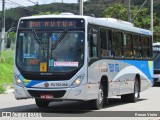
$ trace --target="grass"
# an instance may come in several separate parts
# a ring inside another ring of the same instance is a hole
[[[13,61],[14,51],[12,50],[6,50],[1,52],[0,63],[0,85],[4,85],[5,83],[5,85],[9,84],[13,84]],[[0,90],[2,88],[1,86]]]

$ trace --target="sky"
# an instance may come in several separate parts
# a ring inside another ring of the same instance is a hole
[[[32,3],[33,2],[37,3],[35,2],[38,2],[38,4],[46,4],[59,2],[68,3],[77,3],[77,0],[9,0],[5,0],[5,4],[6,2],[5,7],[7,9],[17,7],[18,7],[18,4],[21,4],[19,5],[26,6],[32,6],[35,4],[33,3]],[[0,2],[0,12],[2,9],[2,0]],[[85,1],[87,0],[83,0]],[[15,3],[19,3],[17,4]],[[31,1],[33,1],[31,2],[30,1]]]

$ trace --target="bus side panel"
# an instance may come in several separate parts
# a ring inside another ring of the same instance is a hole
[[[106,76],[108,79],[108,97],[118,95],[129,94],[134,92],[134,82],[137,74],[138,75],[140,76],[141,91],[148,89],[152,84],[151,80],[153,73],[153,63],[150,61],[131,60],[100,60],[91,64],[88,69],[88,83],[93,84],[99,84],[100,80],[101,80],[102,76]],[[98,86],[91,92],[94,92],[95,96],[98,95]]]
[[[147,79],[143,77],[141,79],[141,91],[143,91],[147,89],[153,85],[153,61],[143,61],[142,63],[143,67],[142,65],[142,71],[146,74],[148,78]],[[148,81],[150,82],[145,82]]]
[[[88,96],[89,94],[88,99],[97,99],[98,98],[98,94],[99,84],[101,78],[100,77],[100,70],[99,61],[97,61],[93,63],[89,66],[88,67],[88,85],[92,87],[89,89],[88,90]]]
[[[125,69],[128,67],[127,63],[126,65],[124,60],[123,59],[122,63],[119,64],[123,64],[123,68],[120,72],[122,73],[122,77],[123,76],[121,81],[119,82],[121,82],[120,85],[120,95],[131,93],[133,93],[134,88],[134,84],[135,74],[131,73],[130,74],[131,69],[127,70],[129,69]],[[123,74],[124,72],[124,76]]]
[[[124,78],[118,78],[114,77],[118,75],[117,74],[122,68],[123,70],[123,66],[120,66],[117,62],[116,60],[112,60],[102,59],[104,60],[100,60],[100,66],[101,78],[103,77],[101,76],[106,76],[108,79],[108,89],[107,87],[108,91],[108,96],[110,96],[119,95],[120,93],[120,81]]]
[[[139,90],[143,91],[147,89],[152,86],[153,69],[153,62],[151,61],[134,60],[133,60],[124,60],[125,64],[126,64],[125,73],[125,74],[129,76],[130,75],[132,75],[132,78],[130,79],[135,79],[136,75],[140,75],[140,81],[141,89]],[[134,88],[134,81],[132,87]]]

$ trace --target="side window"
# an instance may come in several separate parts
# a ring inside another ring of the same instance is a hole
[[[97,57],[97,34],[93,34],[93,36],[92,34],[93,40],[91,40],[91,54],[92,52],[91,56],[93,57]]]
[[[149,41],[149,37],[143,36],[142,37],[143,52],[143,58],[149,58],[150,57],[149,53],[150,53]]]
[[[137,35],[134,35],[133,37],[134,45],[133,43],[134,47],[134,54],[135,58],[142,58],[142,52],[141,41],[141,37]]]
[[[94,31],[97,31],[93,28],[90,29],[89,37],[89,41],[90,51],[89,49],[90,53],[89,52],[90,56],[91,57],[97,57],[98,56],[97,52],[98,54],[97,49],[97,33]]]
[[[112,55],[111,52],[111,37],[112,39],[111,35],[111,33],[112,35],[111,30],[103,29],[100,30],[101,42],[101,55],[102,57],[111,56]]]
[[[123,44],[122,37],[123,39],[122,35],[122,32],[114,31],[113,36],[113,53],[115,57],[122,57],[123,55],[123,45],[122,42]]]
[[[124,46],[124,56],[128,58],[131,58],[133,56],[133,52],[132,47],[133,49],[132,44],[132,38],[131,34],[125,33],[124,34],[124,38],[123,36],[124,40],[123,42]]]

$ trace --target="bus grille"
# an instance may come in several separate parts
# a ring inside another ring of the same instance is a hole
[[[154,78],[154,82],[158,81],[158,78]]]
[[[66,92],[65,90],[53,91],[42,91],[32,90],[28,90],[29,93],[32,97],[39,98],[41,94],[49,94],[54,96],[54,98],[59,98],[63,97]]]

